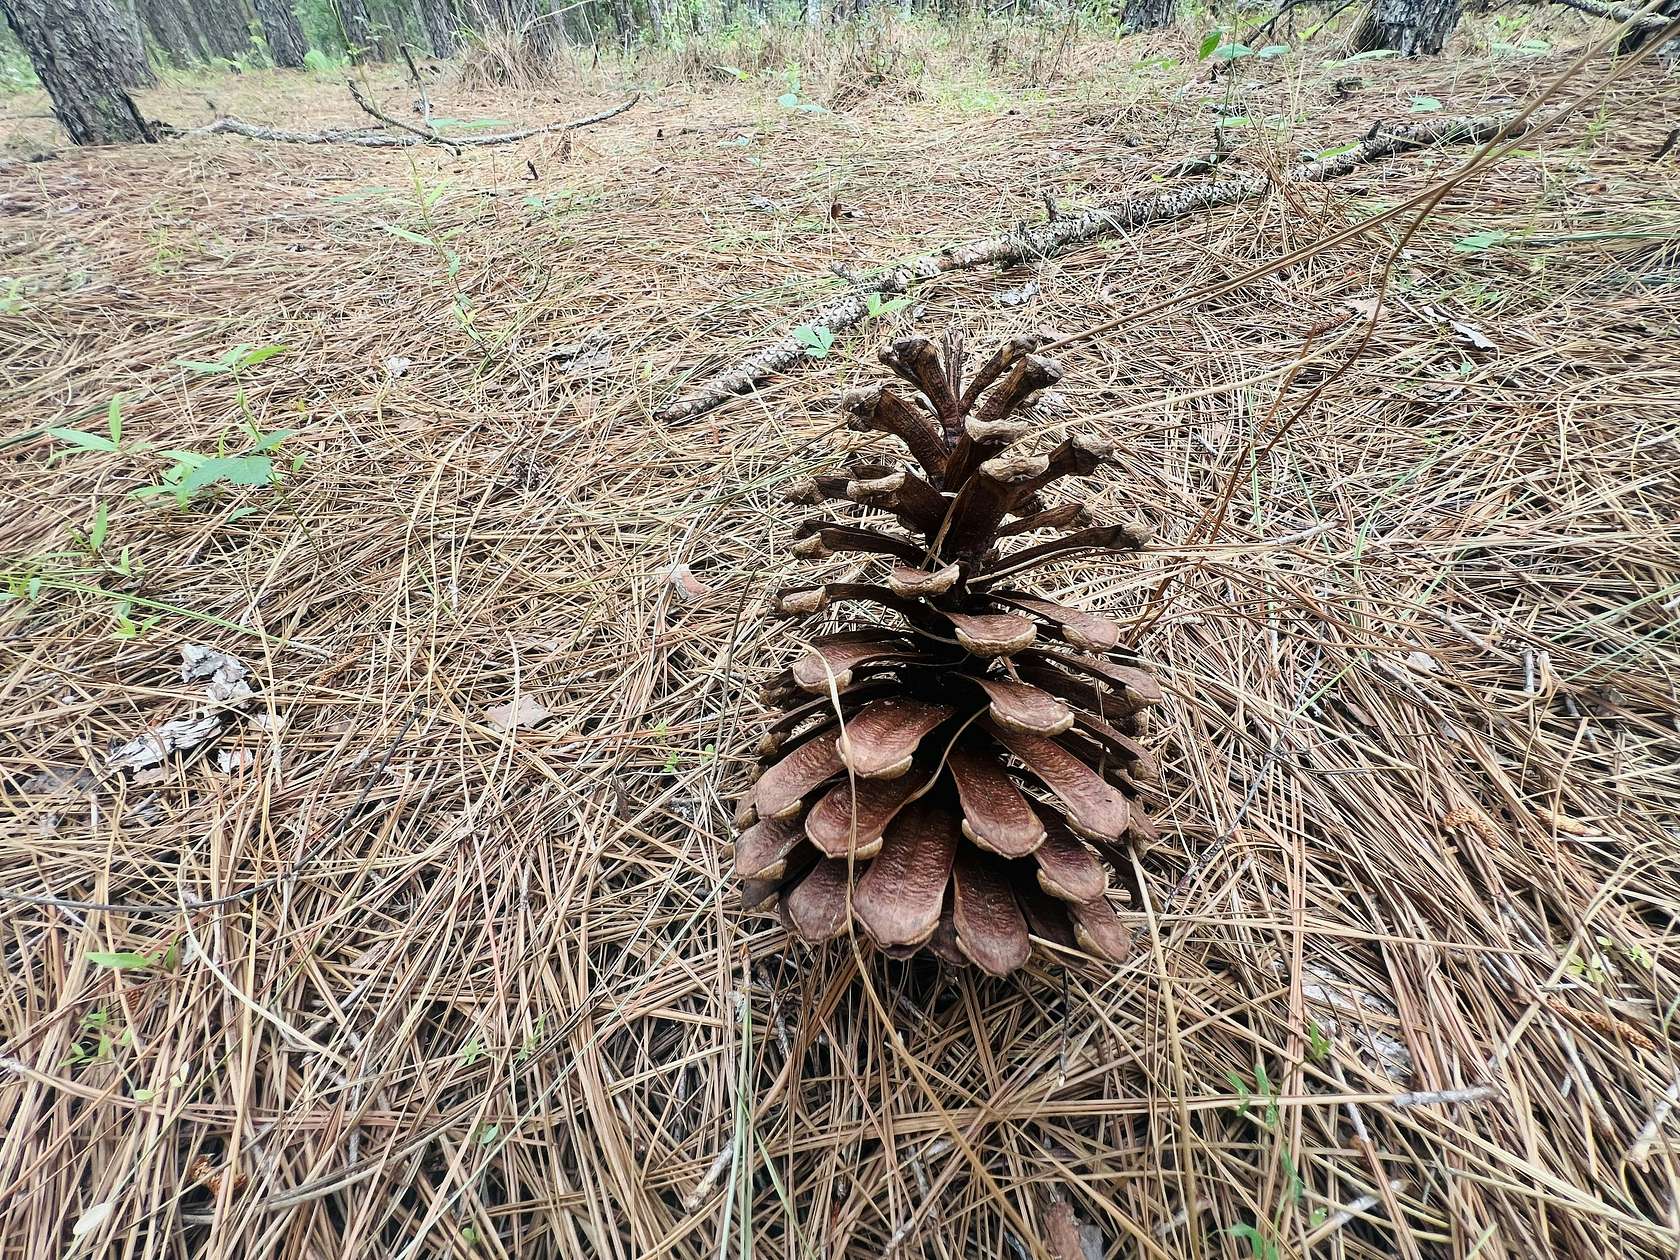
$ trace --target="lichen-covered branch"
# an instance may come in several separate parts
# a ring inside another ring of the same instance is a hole
[[[1643,13],[1637,8],[1607,2],[1603,0],[1555,0],[1555,2],[1588,14],[1631,25],[1644,31],[1657,31],[1668,25],[1673,20],[1656,13]]]
[[[1045,257],[1134,228],[1173,220],[1191,213],[1254,199],[1274,186],[1270,174],[1257,173],[1114,202],[1079,214],[946,248],[900,265],[857,276],[852,291],[810,314],[800,328],[825,328],[836,334],[860,323],[867,313],[869,294],[894,295],[904,293],[917,281],[987,265],[1010,266]],[[1295,166],[1288,178],[1294,182],[1323,182],[1346,174],[1358,167],[1405,151],[1445,144],[1486,142],[1512,123],[1509,115],[1438,120],[1390,127],[1374,126],[1369,134],[1346,152]],[[777,341],[728,367],[690,394],[664,408],[656,418],[667,423],[686,420],[753,390],[760,381],[807,359],[806,345],[791,331]]]

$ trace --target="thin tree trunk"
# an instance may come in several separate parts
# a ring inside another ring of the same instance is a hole
[[[130,87],[144,87],[156,85],[157,79],[147,59],[139,14],[133,6],[134,0],[115,0],[116,11],[121,20],[119,29],[112,32],[112,47],[117,56],[123,83]]]
[[[235,61],[244,57],[251,51],[250,31],[244,11],[238,0],[190,0],[197,26],[213,55]]]
[[[8,24],[29,56],[36,73],[52,101],[54,113],[76,144],[97,144],[156,140],[155,135],[122,85],[122,74],[132,71],[132,52],[122,11],[113,0],[0,0]]]
[[[660,0],[646,0],[650,30],[655,43],[662,43],[664,36],[664,15],[661,7]]]
[[[352,63],[378,59],[379,49],[374,34],[372,21],[365,0],[335,0],[342,33],[346,41],[347,53]]]
[[[445,58],[454,56],[457,50],[457,34],[455,17],[449,0],[419,0],[419,8],[433,55]]]
[[[629,0],[609,0],[615,27],[622,47],[628,48],[636,34],[636,27]]]
[[[1392,49],[1406,56],[1439,54],[1458,22],[1461,14],[1460,0],[1373,0],[1372,6],[1354,37],[1354,51]]]
[[[167,53],[174,65],[184,67],[192,63],[205,61],[208,53],[183,0],[142,0],[145,25],[155,43]]]
[[[561,18],[555,15],[555,0],[526,0],[524,19],[519,29],[523,31],[523,46],[530,56],[544,66],[552,65],[559,60],[564,43]]]
[[[304,64],[307,42],[290,0],[253,0],[272,64],[278,67],[301,68]]]
[[[1129,33],[1166,28],[1174,23],[1176,16],[1176,0],[1126,0],[1121,21],[1122,28]]]
[[[822,0],[805,0],[805,8],[804,17],[807,28],[815,30],[820,28],[822,19]]]

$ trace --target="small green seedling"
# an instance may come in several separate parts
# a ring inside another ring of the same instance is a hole
[[[176,364],[192,373],[202,375],[235,374],[264,362],[286,351],[289,347],[284,344],[272,344],[255,347],[244,342],[231,347],[215,360],[207,361],[176,359]]]
[[[137,452],[147,448],[142,444],[125,448],[122,444],[123,423],[122,408],[122,394],[113,396],[107,410],[107,428],[105,434],[56,427],[46,430],[48,435],[74,449],[84,451],[114,453],[126,450]],[[69,455],[71,451],[60,451],[51,458],[56,459]]]
[[[826,357],[834,344],[835,337],[833,332],[825,326],[817,325],[806,325],[796,329],[793,334],[794,340],[804,347],[809,357],[818,359]]]
[[[872,318],[878,318],[897,313],[907,308],[911,299],[902,296],[884,300],[879,292],[870,292],[866,297],[866,314]]]

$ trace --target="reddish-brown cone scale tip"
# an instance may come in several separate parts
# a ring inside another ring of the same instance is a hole
[[[766,701],[780,713],[761,742],[764,770],[741,800],[735,862],[744,907],[776,905],[790,932],[814,944],[854,930],[894,958],[922,950],[1002,976],[1025,964],[1034,942],[1120,962],[1130,936],[1109,901],[1110,872],[1101,859],[1157,832],[1132,795],[1154,765],[1137,741],[1141,712],[1163,698],[1152,676],[1121,646],[1123,627],[1103,614],[1052,601],[1030,588],[1033,569],[1077,553],[1136,551],[1148,535],[1137,523],[1093,524],[1086,502],[1046,503],[1046,496],[1114,461],[1112,446],[1082,437],[1038,443],[1033,398],[1063,377],[1061,365],[1034,353],[1047,338],[1026,334],[1008,340],[964,381],[961,343],[907,335],[882,350],[880,359],[902,382],[856,391],[844,401],[853,428],[885,433],[903,443],[915,467],[867,460],[801,484],[788,498],[803,505],[840,504],[848,519],[810,521],[799,528],[796,554],[817,561],[844,551],[864,555],[871,570],[860,580],[800,586],[777,595],[778,615],[810,619],[843,605],[858,619],[853,629],[808,635],[804,652],[766,688]]]

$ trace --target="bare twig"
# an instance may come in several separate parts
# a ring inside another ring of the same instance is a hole
[[[435,133],[432,117],[432,105],[423,80],[413,56],[407,44],[399,43],[399,49],[410,75],[411,81],[417,93],[422,118],[425,128]]]
[[[353,102],[366,113],[388,127],[415,137],[420,141],[431,144],[437,144],[450,149],[458,154],[459,150],[456,144],[440,136],[428,122],[424,129],[417,128],[382,112],[364,96],[353,79],[345,81]]]
[[[541,135],[574,131],[606,121],[630,109],[640,99],[638,94],[617,105],[581,119],[559,122],[518,131],[479,137],[444,137],[435,133],[429,134],[397,122],[358,99],[358,103],[383,122],[402,129],[401,134],[363,129],[329,129],[307,132],[263,126],[225,115],[206,126],[183,131],[183,135],[233,134],[252,139],[308,145],[339,144],[381,148],[409,147],[426,144],[455,149],[512,143]]]

